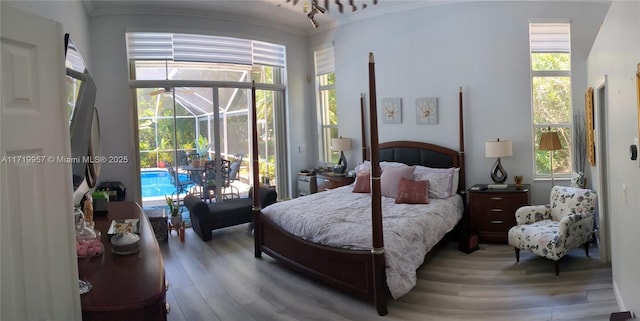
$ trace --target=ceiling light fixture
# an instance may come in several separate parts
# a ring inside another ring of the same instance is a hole
[[[313,0],[312,4],[311,5],[311,10],[307,15],[315,29],[316,28],[318,28],[319,24],[315,19],[315,15],[319,13],[324,14],[326,11],[326,9],[318,5],[317,0]]]
[[[330,0],[324,0],[324,5],[322,6],[319,5],[319,0],[304,0],[304,6],[303,11],[306,13],[315,29],[320,25],[316,19],[316,14],[324,14],[329,12]],[[370,0],[344,0],[351,8],[351,12],[355,12],[358,8],[361,4],[362,10],[368,7],[367,2]],[[337,12],[342,14],[344,10],[343,0],[333,0],[333,4],[337,7]],[[286,0],[287,3],[293,3],[294,7],[300,0]],[[379,1],[377,0],[373,0],[370,2],[374,5],[377,5]],[[359,5],[358,2],[361,2]]]

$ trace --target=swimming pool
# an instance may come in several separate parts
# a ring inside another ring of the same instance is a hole
[[[176,187],[172,182],[172,177],[167,169],[157,168],[151,169],[141,169],[141,181],[142,197],[145,198],[152,197],[169,196],[176,192]],[[186,181],[190,177],[185,173],[180,173],[178,174],[180,181]],[[189,185],[185,187],[187,190],[194,185]]]

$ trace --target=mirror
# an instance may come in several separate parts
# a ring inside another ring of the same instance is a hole
[[[72,160],[73,194],[74,204],[78,205],[85,194],[95,187],[99,175],[101,159],[100,150],[100,133],[98,113],[95,107],[96,87],[94,82],[87,69],[82,56],[68,34],[65,34],[65,62],[67,78],[67,114],[69,121],[71,153]]]

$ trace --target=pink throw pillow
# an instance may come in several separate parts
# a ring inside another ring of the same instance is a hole
[[[353,191],[355,193],[369,193],[371,192],[370,185],[370,171],[367,169],[358,172],[356,179],[355,184]]]
[[[411,178],[416,167],[410,166],[412,167],[385,167],[382,172],[381,177],[381,192],[382,196],[396,198],[398,194],[398,188],[401,178]]]
[[[400,180],[398,188],[398,195],[396,198],[395,203],[398,204],[404,203],[409,204],[429,204],[428,192],[429,186],[429,181],[417,181],[402,177]]]

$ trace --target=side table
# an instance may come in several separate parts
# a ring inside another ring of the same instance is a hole
[[[144,211],[149,220],[155,235],[157,241],[163,241],[168,242],[168,226],[167,217],[165,213],[165,210],[160,208],[161,209],[148,209]]]
[[[316,174],[317,188],[317,192],[320,192],[351,184],[355,181],[355,177],[349,177],[343,174],[337,174],[326,172],[319,172]]]
[[[507,188],[499,189],[490,189],[484,184],[477,184],[469,189],[469,205],[472,230],[478,233],[480,240],[492,242],[506,242],[508,238],[508,231],[511,227],[516,225],[515,213],[518,208],[525,205],[529,205],[529,190],[530,186],[527,184],[517,185],[508,185]]]

